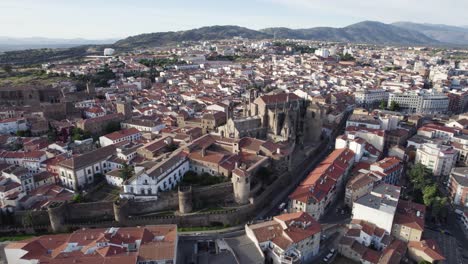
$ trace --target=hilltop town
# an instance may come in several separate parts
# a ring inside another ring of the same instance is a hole
[[[466,263],[468,231],[468,61],[465,50],[448,48],[385,46],[277,39],[257,40],[235,37],[226,40],[182,41],[176,45],[155,48],[143,47],[129,51],[106,48],[98,55],[52,61],[39,65],[4,65],[0,71],[0,235],[11,242],[4,246],[7,263],[332,263]]]

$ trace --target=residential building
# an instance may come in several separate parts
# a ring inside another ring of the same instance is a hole
[[[111,156],[115,154],[116,150],[115,146],[112,145],[104,147],[61,161],[57,165],[61,184],[66,187],[75,190],[79,190],[84,188],[94,182],[94,176],[97,174],[104,174],[110,170],[110,167],[107,161]]]
[[[383,152],[385,145],[385,134],[386,136],[385,130],[381,129],[373,129],[362,127],[348,126],[350,127],[346,127],[345,135],[349,136],[350,134],[363,139],[367,142],[372,145],[378,150],[381,152]]]
[[[381,177],[379,182],[389,183],[388,184],[396,185],[400,180],[403,170],[403,166],[401,160],[395,157],[387,157],[370,165],[370,170]]]
[[[437,114],[448,112],[449,103],[449,99],[445,94],[417,92],[405,92],[403,93],[390,93],[388,99],[388,106],[390,106],[392,102],[396,102],[402,111],[409,113]]]
[[[393,222],[400,194],[401,188],[399,187],[388,184],[380,184],[373,189],[370,193],[361,197],[353,203],[352,215],[352,219],[363,220],[368,221],[385,230],[387,234],[391,234]]]
[[[160,122],[160,120],[156,120],[144,119],[140,118],[140,119],[133,118],[133,119],[128,120],[121,123],[121,127],[124,129],[134,128],[140,131],[141,132],[145,132],[158,133],[167,126],[165,124]]]
[[[362,127],[372,129],[380,129],[381,125],[378,119],[372,115],[358,114],[352,114],[346,122],[346,127]]]
[[[418,263],[423,262],[421,261],[426,261],[430,263],[439,263],[445,260],[445,258],[437,244],[435,240],[429,239],[428,240],[418,241],[412,241],[408,243],[408,256],[414,261]]]
[[[458,168],[453,168],[448,181],[447,185],[451,200],[454,205],[456,205],[468,208],[468,167],[456,167]]]
[[[425,217],[426,209],[424,205],[415,203],[410,201],[405,201],[400,199],[398,202],[397,208],[394,219],[392,229],[392,235],[398,239],[406,242],[413,241],[420,241],[425,227]]]
[[[25,118],[18,118],[14,117],[16,118],[9,118],[0,120],[0,134],[9,134],[13,133],[14,134],[18,132],[19,131],[24,131],[28,130],[28,126],[27,122]]]
[[[247,237],[253,241],[259,251],[264,255],[264,259],[270,263],[280,264],[306,263],[319,253],[321,232],[320,224],[312,217],[308,214],[303,212],[292,213],[275,216],[272,220],[263,222],[258,224],[246,225],[245,229]]]
[[[148,168],[136,166],[134,176],[129,179],[124,180],[120,182],[123,187],[123,191],[120,196],[123,198],[132,199],[157,199],[158,192],[170,190],[174,188],[182,179],[184,175],[189,169],[189,161],[184,153],[178,153]],[[119,181],[106,176],[110,184],[119,186],[119,182]],[[116,176],[112,172],[110,176]]]
[[[160,225],[156,226],[134,227],[119,227],[89,229],[83,228],[77,230],[70,234],[61,234],[40,236],[25,240],[11,243],[5,248],[5,253],[8,263],[22,263],[26,264],[41,263],[116,263],[140,264],[163,263],[177,263],[177,253],[178,237],[176,225]]]
[[[415,161],[424,165],[428,169],[436,176],[448,176],[455,165],[458,157],[458,153],[453,147],[439,144],[428,143],[424,143],[417,149]]]
[[[28,169],[30,173],[39,173],[42,169],[42,163],[47,159],[47,155],[45,151],[35,150],[37,151],[8,151],[0,152],[0,160],[8,164],[13,165],[17,165]]]
[[[359,90],[354,93],[355,101],[357,105],[365,107],[370,107],[375,106],[382,102],[382,101],[387,102],[388,96],[388,92],[382,89],[361,89],[363,90]]]
[[[314,169],[289,197],[290,201],[288,208],[290,212],[306,212],[315,218],[320,218],[329,207],[330,204],[335,200],[337,192],[343,189],[343,184],[346,180],[354,163],[354,152],[345,148],[333,151],[325,160]]]
[[[111,145],[123,142],[132,142],[137,141],[142,138],[141,137],[141,133],[138,129],[134,128],[128,128],[130,129],[125,129],[114,132],[100,137],[99,140],[101,147],[105,147]]]
[[[354,202],[361,197],[370,193],[375,185],[380,179],[371,172],[366,172],[364,173],[360,173],[351,178],[348,182],[346,186],[344,203],[350,208],[352,208]]]
[[[93,134],[100,135],[104,132],[106,127],[110,124],[114,122],[117,123],[123,121],[124,117],[122,114],[118,113],[116,114],[108,114],[103,116],[92,118],[82,120],[78,122],[77,123],[77,127],[83,130],[83,131],[87,131]]]

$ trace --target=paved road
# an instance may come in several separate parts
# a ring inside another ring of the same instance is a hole
[[[297,166],[295,171],[292,172],[293,175],[297,175],[293,183],[285,187],[282,192],[277,194],[277,195],[270,204],[270,206],[266,207],[257,215],[257,219],[262,219],[266,217],[276,216],[282,212],[278,208],[280,204],[285,202],[287,205],[288,195],[293,192],[295,188],[299,185],[302,180],[306,178],[310,171],[311,171],[333,150],[333,146],[334,142],[329,141],[326,148],[326,151],[324,151],[319,155],[315,157],[311,160],[309,159],[303,162],[298,166]]]
[[[340,129],[336,130],[336,132],[332,134],[328,140],[327,144],[323,151],[317,156],[311,159],[305,161],[298,165],[292,173],[298,175],[293,183],[286,187],[282,192],[277,195],[271,203],[269,207],[267,207],[258,214],[256,219],[262,219],[266,217],[276,216],[282,212],[278,208],[280,204],[284,202],[287,204],[288,199],[288,195],[294,191],[294,190],[307,175],[326,157],[334,150],[335,139],[338,135],[343,134],[346,122],[352,112],[346,112],[343,119],[339,125]]]

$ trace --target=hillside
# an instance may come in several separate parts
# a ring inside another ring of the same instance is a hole
[[[285,38],[311,40],[346,42],[378,44],[414,45],[415,44],[437,44],[437,41],[421,33],[414,31],[391,25],[378,22],[369,21],[365,21],[342,28],[321,27],[305,29],[271,28],[260,30],[271,35],[276,35],[276,38]]]
[[[282,27],[262,29],[258,31],[236,26],[218,26],[204,27],[185,31],[152,33],[133,36],[116,42],[114,46],[121,49],[141,47],[149,47],[162,46],[185,41],[196,41],[209,40],[230,39],[237,36],[252,39],[266,39],[270,38],[285,39],[294,39],[313,40],[381,44],[411,45],[416,44],[435,44],[439,42],[424,35],[418,32],[391,25],[378,22],[365,21],[342,28],[322,27],[303,29],[291,29]]]
[[[230,39],[234,37],[241,37],[251,39],[263,39],[271,37],[268,34],[238,26],[212,26],[208,27],[204,27],[190,30],[173,32],[163,32],[144,34],[133,36],[116,42],[114,46],[118,48],[152,47],[157,46],[162,46],[175,43],[179,43],[183,41],[198,41],[209,40]]]
[[[14,64],[18,65],[37,64],[48,62],[62,60],[73,58],[79,58],[88,55],[96,55],[102,53],[102,48],[98,46],[80,46],[76,47],[69,48],[51,49],[32,49],[13,51],[4,52],[2,55],[0,52],[0,65],[5,64]]]
[[[468,45],[468,28],[444,25],[434,24],[421,24],[409,22],[398,22],[391,24],[393,25],[402,28],[419,32],[431,38],[444,43],[460,44],[464,45]]]
[[[64,48],[68,48],[85,45],[109,45],[115,42],[118,39],[84,39],[82,38],[68,39],[46,38],[40,37],[18,38],[14,37],[0,36],[0,51],[11,51],[31,49],[43,49],[47,48],[51,49]]]

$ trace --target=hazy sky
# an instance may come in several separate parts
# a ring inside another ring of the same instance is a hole
[[[117,38],[144,33],[182,30],[211,25],[238,25],[256,29],[277,26],[296,28],[306,28],[318,26],[327,26],[340,27],[364,20],[375,20],[388,23],[399,21],[405,21],[448,24],[455,25],[468,25],[468,0],[189,0],[82,0],[0,0],[0,36],[23,37],[37,36],[63,38]]]

